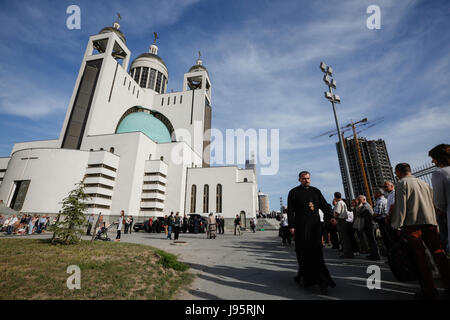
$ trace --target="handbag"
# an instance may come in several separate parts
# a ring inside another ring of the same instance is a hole
[[[419,279],[419,273],[415,262],[414,255],[413,251],[404,238],[401,238],[393,243],[392,248],[388,252],[388,263],[392,272],[397,280],[401,282],[411,281],[415,281]]]

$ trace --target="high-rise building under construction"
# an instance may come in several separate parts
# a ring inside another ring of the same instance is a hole
[[[368,140],[364,138],[358,138],[363,164],[365,171],[371,199],[374,200],[374,196],[373,192],[375,188],[383,186],[384,182],[387,180],[394,181],[394,177],[391,164],[385,143],[383,139],[375,140]],[[344,141],[347,158],[355,197],[359,195],[364,195],[368,196],[366,191],[357,148],[354,139],[345,139]],[[336,146],[345,194],[347,199],[349,199],[350,195],[347,178],[346,179],[343,163],[341,150],[340,150],[339,141]]]

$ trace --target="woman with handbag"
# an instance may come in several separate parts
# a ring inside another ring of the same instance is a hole
[[[357,235],[359,247],[359,252],[360,254],[364,254],[368,253],[368,247],[367,242],[365,238],[364,231],[364,217],[362,217],[361,208],[362,210],[362,202],[361,204],[358,198],[354,200],[355,204],[354,211],[354,215],[353,228],[355,231]]]

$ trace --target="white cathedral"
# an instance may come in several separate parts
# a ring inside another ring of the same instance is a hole
[[[9,157],[0,158],[0,199],[8,206],[20,212],[56,215],[62,208],[62,200],[83,178],[89,197],[87,214],[101,214],[111,217],[118,216],[123,209],[125,214],[140,218],[160,216],[179,211],[181,215],[195,213],[206,215],[210,212],[224,216],[228,226],[238,213],[243,219],[243,226],[248,225],[248,219],[255,217],[258,210],[258,190],[254,163],[243,169],[233,166],[210,166],[211,84],[207,70],[200,59],[184,75],[182,91],[167,93],[168,70],[154,41],[147,53],[140,54],[132,62],[127,73],[131,54],[126,45],[126,39],[116,21],[113,26],[104,28],[97,34],[90,37],[68,107],[59,139],[16,143]]]

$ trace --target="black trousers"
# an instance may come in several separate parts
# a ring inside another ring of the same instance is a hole
[[[89,235],[87,236],[91,235],[91,233],[92,223],[89,223],[88,226],[86,235]]]
[[[352,247],[353,253],[355,253],[360,252],[357,240],[356,239],[355,234],[356,230],[354,229],[353,228],[353,222],[347,222],[347,230],[349,235],[350,241]]]
[[[383,243],[387,250],[389,250],[392,246],[392,227],[386,223],[384,218],[382,218],[378,220],[377,219],[377,223],[382,237]]]
[[[330,241],[332,245],[333,248],[339,248],[339,239],[337,233],[336,226],[333,226],[329,221],[326,225],[327,233],[331,234],[330,235]]]
[[[125,223],[125,228],[124,233],[127,234],[128,233],[129,225],[130,224]]]
[[[339,233],[340,241],[342,245],[343,249],[343,255],[346,257],[352,257],[353,255],[353,250],[350,237],[347,228],[347,223],[345,219],[338,219],[337,222],[337,228]]]
[[[179,226],[175,226],[174,228],[174,232],[175,236],[174,235],[174,240],[177,240],[179,238],[180,228]]]
[[[119,239],[120,241],[121,234],[121,230],[117,230],[117,234],[116,239]]]
[[[378,247],[377,243],[376,242],[374,226],[372,222],[370,221],[371,222],[365,224],[364,233],[366,236],[368,243],[370,252],[370,256],[376,258],[380,258]]]
[[[288,226],[283,226],[282,229],[282,242],[285,246],[287,244],[291,245],[291,234]]]

